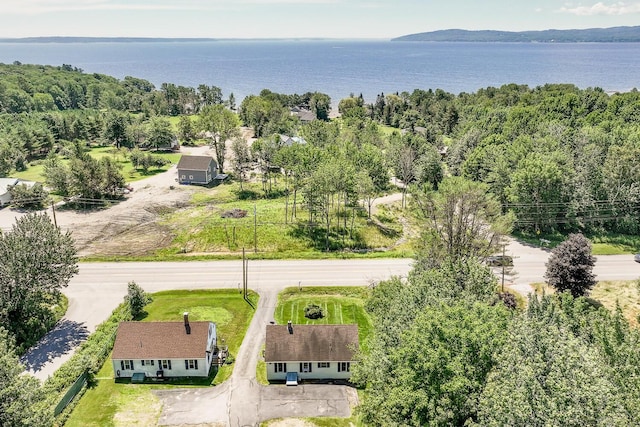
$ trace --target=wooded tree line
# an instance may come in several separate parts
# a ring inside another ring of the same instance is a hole
[[[17,62],[11,65],[0,64],[2,75],[0,82],[0,113],[20,113],[73,110],[80,109],[105,109],[141,113],[148,115],[169,115],[173,116],[197,112],[204,106],[235,102],[232,95],[223,102],[221,88],[201,84],[196,89],[164,82],[158,90],[150,81],[126,75],[123,80],[97,73],[87,74],[80,69],[69,65],[53,66],[21,64]]]
[[[444,258],[435,268],[420,259],[406,281],[397,278],[377,284],[365,306],[372,317],[374,331],[354,367],[352,380],[366,388],[365,397],[357,409],[366,425],[459,426],[603,426],[639,425],[640,421],[640,332],[628,324],[619,307],[613,313],[583,297],[574,297],[568,291],[554,295],[532,296],[526,310],[508,309],[498,296],[496,278],[488,267],[480,265],[475,257]]]
[[[435,147],[447,150],[446,161],[449,173],[486,183],[500,201],[504,210],[513,210],[517,218],[516,227],[525,230],[539,231],[605,228],[617,232],[638,233],[640,198],[638,191],[640,155],[640,92],[633,90],[629,92],[608,94],[598,88],[579,89],[570,84],[549,84],[533,88],[523,85],[510,84],[497,88],[490,87],[476,92],[454,95],[438,90],[416,90],[411,93],[379,95],[375,103],[366,105],[357,97],[342,100],[340,106],[342,114],[368,117],[383,124],[422,133]]]
[[[406,185],[428,180],[435,186],[443,173],[439,160],[443,155],[447,173],[486,183],[501,203],[503,211],[512,210],[516,215],[516,229],[540,231],[604,228],[617,232],[634,233],[638,231],[639,181],[640,140],[637,119],[640,115],[640,94],[636,91],[608,94],[598,88],[579,89],[569,84],[552,84],[531,88],[525,85],[509,84],[456,95],[437,89],[381,95],[369,105],[361,96],[350,96],[339,102],[345,132],[352,132],[351,140],[376,141],[395,176]],[[218,120],[221,116],[233,114],[229,107],[234,99],[224,100],[220,88],[203,85],[187,88],[165,83],[158,89],[143,79],[125,77],[122,81],[98,74],[86,74],[70,66],[2,65],[3,77],[0,83],[0,110],[19,114],[0,114],[0,173],[23,168],[29,159],[45,155],[64,141],[98,141],[126,147],[157,148],[166,147],[174,137],[169,123],[158,115],[180,115],[177,136],[182,143],[190,143],[204,132],[209,132],[210,144],[215,148],[220,170],[224,165],[225,136],[233,139],[238,120]],[[257,137],[268,138],[276,134],[301,135],[306,131],[325,139],[333,137],[319,125],[302,128],[300,122],[291,112],[292,107],[312,110],[316,118],[327,119],[331,101],[328,96],[317,92],[300,95],[277,94],[266,89],[241,101],[238,117],[244,125],[254,127]],[[408,133],[409,137],[399,132],[385,137],[373,123],[395,127]],[[34,97],[43,93],[54,99],[35,109]],[[14,99],[30,99],[16,110]]]

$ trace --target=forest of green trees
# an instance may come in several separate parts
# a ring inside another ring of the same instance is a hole
[[[32,159],[41,159],[75,141],[113,144],[119,147],[164,148],[172,137],[165,117],[180,116],[176,137],[183,143],[192,143],[200,130],[217,129],[207,110],[219,105],[215,118],[224,110],[238,107],[238,117],[243,124],[254,128],[257,137],[269,139],[275,134],[299,135],[334,159],[336,150],[350,152],[363,146],[383,157],[386,169],[406,184],[430,182],[435,185],[444,173],[486,183],[506,210],[516,213],[516,229],[545,232],[552,230],[601,229],[623,233],[638,233],[637,209],[640,201],[638,188],[640,151],[640,93],[636,91],[609,94],[598,88],[581,89],[569,84],[551,84],[533,88],[516,84],[481,89],[474,93],[451,94],[440,90],[415,90],[411,93],[381,94],[370,105],[357,95],[339,101],[340,122],[327,121],[331,100],[327,95],[316,92],[299,95],[278,94],[265,89],[260,94],[248,96],[237,106],[232,94],[225,100],[219,87],[203,85],[193,88],[164,83],[158,88],[146,80],[128,76],[121,80],[98,74],[87,74],[68,65],[58,67],[15,64],[0,66],[0,175],[25,168]],[[293,106],[311,109],[320,120],[303,125],[290,111]],[[439,153],[443,154],[445,173],[438,165]],[[383,126],[398,129],[397,133],[382,132]],[[200,121],[186,120],[189,116],[200,117]]]

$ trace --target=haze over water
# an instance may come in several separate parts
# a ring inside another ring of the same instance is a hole
[[[247,95],[257,94],[264,88],[287,94],[317,91],[329,94],[334,104],[351,93],[362,94],[367,102],[373,102],[378,93],[410,92],[416,89],[441,89],[456,94],[509,83],[526,84],[533,87],[547,83],[570,83],[582,88],[599,87],[607,91],[627,91],[640,86],[640,44],[634,43],[449,43],[321,40],[287,41],[206,41],[205,42],[65,43],[0,43],[0,62],[7,63],[15,62],[55,65],[70,64],[89,73],[101,73],[120,78],[131,76],[147,79],[159,88],[163,82],[195,87],[201,83],[221,87],[225,99],[232,91],[238,103]]]

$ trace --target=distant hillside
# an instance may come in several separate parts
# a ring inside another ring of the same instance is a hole
[[[631,27],[621,27],[561,30],[526,31],[520,32],[498,31],[487,30],[475,31],[453,29],[413,34],[392,39],[392,41],[420,41],[443,42],[534,42],[557,43],[598,42],[640,42],[640,25]]]

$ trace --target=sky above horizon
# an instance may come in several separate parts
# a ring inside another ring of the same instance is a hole
[[[640,25],[640,1],[616,2],[537,0],[526,1],[502,0],[233,0],[0,0],[0,38],[50,36],[123,37],[166,37],[177,38],[194,37],[217,38],[339,38],[386,39],[408,34],[447,29],[522,31],[530,30],[598,28]]]

